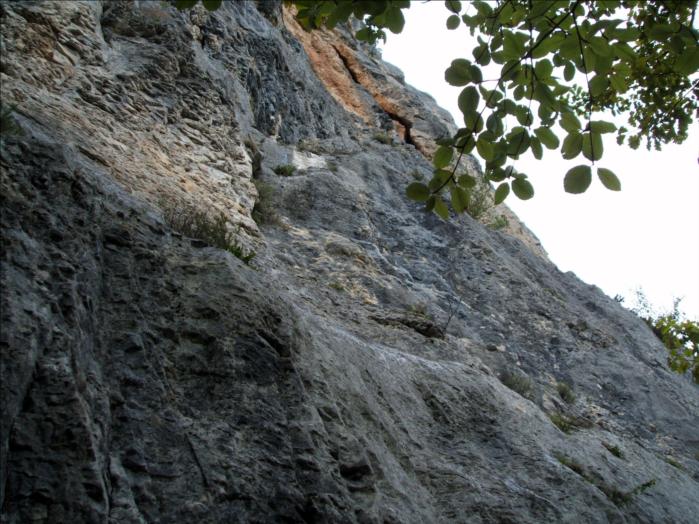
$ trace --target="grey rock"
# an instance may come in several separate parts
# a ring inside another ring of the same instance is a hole
[[[3,257],[0,356],[0,522],[227,522],[466,522],[470,523],[611,522],[694,522],[699,508],[699,401],[696,385],[666,369],[664,348],[642,321],[591,286],[551,265],[524,229],[519,238],[489,229],[466,215],[444,222],[403,197],[412,170],[429,171],[429,162],[411,143],[382,144],[372,138],[378,124],[360,120],[330,94],[276,2],[228,2],[214,15],[200,9],[182,14],[157,2],[24,2],[2,3],[2,100],[18,104],[16,118],[25,135],[3,137],[0,152]],[[229,253],[173,231],[163,218],[162,199],[177,199],[226,214],[231,231],[257,255],[250,267]],[[424,118],[425,143],[452,125],[430,99],[405,86],[398,71],[340,34],[385,95]],[[263,183],[269,186],[277,221],[259,227],[250,217]],[[497,378],[512,370],[531,383],[524,397]],[[274,166],[289,162],[298,168],[291,177],[275,175]],[[556,387],[565,381],[575,394],[574,403],[563,400]],[[375,95],[358,83],[363,98]]]

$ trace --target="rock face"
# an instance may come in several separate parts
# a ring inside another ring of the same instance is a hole
[[[2,137],[2,286],[0,499],[1,523],[264,522],[394,523],[695,522],[699,509],[699,398],[695,385],[666,369],[664,349],[644,323],[593,287],[555,269],[525,229],[514,235],[492,230],[467,216],[443,222],[403,197],[411,176],[428,175],[430,148],[454,125],[429,97],[405,85],[398,71],[352,41],[349,32],[303,34],[277,2],[228,1],[213,15],[200,8],[183,14],[158,2],[2,2],[2,101],[17,105],[15,116],[25,135]],[[257,254],[249,266],[228,252],[175,232],[163,217],[173,202],[223,214],[239,245]]]

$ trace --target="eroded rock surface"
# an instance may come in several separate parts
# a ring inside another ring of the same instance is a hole
[[[429,147],[453,124],[431,100],[401,83],[400,74],[342,33],[301,34],[277,2],[228,1],[213,15],[200,8],[183,14],[158,2],[2,2],[2,101],[15,104],[24,136],[4,136],[0,156],[2,192],[2,293],[0,479],[1,522],[348,522],[404,523],[443,522],[694,522],[699,511],[699,403],[696,386],[666,369],[664,348],[643,323],[597,289],[555,269],[525,229],[517,239],[464,216],[445,223],[404,198],[404,189],[414,173],[429,175]],[[258,252],[251,264],[172,230],[162,216],[168,201],[181,201],[224,214],[241,244]],[[316,57],[332,49],[331,73],[319,71]],[[389,144],[376,141],[376,132],[398,130]]]

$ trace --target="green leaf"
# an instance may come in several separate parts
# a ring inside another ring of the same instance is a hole
[[[607,40],[602,37],[592,37],[588,40],[588,44],[597,55],[602,56],[609,56],[613,54],[614,50],[610,45]]]
[[[579,155],[582,150],[583,140],[582,134],[576,131],[574,131],[567,135],[563,142],[561,150],[563,158],[567,160],[573,159]]]
[[[616,55],[621,59],[631,62],[635,61],[637,57],[635,52],[631,46],[625,42],[618,42],[613,45],[613,50]]]
[[[573,113],[569,112],[562,112],[559,123],[563,129],[570,133],[581,129],[581,125],[579,120]]]
[[[529,126],[533,121],[533,117],[529,108],[525,106],[518,106],[516,113],[516,117],[519,123],[523,126]]]
[[[572,62],[568,62],[564,67],[564,78],[567,82],[568,81],[572,80],[575,74],[576,70],[574,65]]]
[[[474,58],[479,65],[486,65],[490,62],[491,58],[487,43],[484,42],[475,48],[472,52]]]
[[[625,93],[628,89],[625,78],[621,75],[615,74],[609,77],[610,82],[612,87],[619,93]]]
[[[482,136],[477,139],[476,146],[478,153],[484,160],[488,161],[494,159],[494,147],[491,141],[485,140]]]
[[[597,57],[592,50],[588,47],[583,47],[584,64],[588,73],[594,70],[596,65]],[[585,71],[585,68],[582,69]]]
[[[436,198],[433,211],[444,220],[448,220],[449,216],[449,212],[448,208],[444,202],[441,198]]]
[[[470,189],[476,186],[477,182],[476,178],[470,175],[466,174],[459,177],[458,182],[459,185],[467,189]]]
[[[541,120],[544,126],[550,126],[554,121],[552,120],[553,114],[553,110],[549,107],[545,105],[540,104],[538,111],[538,115]]]
[[[494,205],[498,205],[504,201],[510,192],[510,185],[506,182],[504,182],[499,185],[495,191],[494,196]]]
[[[202,0],[202,3],[205,8],[210,11],[214,11],[218,9],[221,6],[222,0]]]
[[[694,46],[693,48],[681,54],[675,62],[673,69],[680,74],[688,76],[699,70],[699,46]]]
[[[504,126],[502,120],[493,112],[486,121],[486,129],[492,133],[496,136],[501,136],[504,131]]]
[[[583,155],[589,160],[594,161],[599,160],[603,155],[603,144],[601,135],[593,132],[588,132],[583,135],[582,148]]]
[[[517,34],[509,30],[504,31],[503,50],[503,55],[508,59],[517,59],[521,57],[525,54],[525,42],[527,41],[528,35],[521,33]],[[524,35],[523,39],[520,35]]]
[[[446,170],[440,169],[436,169],[434,173],[432,178],[428,184],[430,191],[435,192],[439,189],[443,187],[447,182],[451,176],[451,172]]]
[[[530,142],[530,138],[526,129],[522,127],[516,127],[506,136],[508,145],[507,156],[514,157],[524,153],[528,149]]]
[[[465,59],[454,59],[451,63],[450,67],[445,70],[445,79],[450,85],[459,86],[463,86],[469,83],[472,77],[471,72],[471,63]]]
[[[474,111],[472,111],[464,114],[464,122],[467,128],[470,128],[475,134],[481,131],[483,127],[483,119],[481,115]]]
[[[457,14],[460,13],[461,9],[461,2],[458,0],[447,0],[446,2],[446,6],[448,10],[452,12]]]
[[[550,35],[542,42],[532,51],[532,58],[536,59],[541,58],[554,51],[558,49],[558,48],[564,40],[564,36],[559,33],[555,33],[552,35]],[[534,6],[543,4],[543,2],[535,2]]]
[[[366,27],[359,29],[355,34],[355,38],[360,41],[370,41],[372,38],[372,34],[371,30],[367,27]]]
[[[597,56],[596,65],[595,63],[594,71],[600,75],[604,77],[608,76],[611,72],[614,60],[614,56]]]
[[[473,86],[468,86],[462,90],[458,98],[457,104],[459,108],[463,114],[476,111],[480,100],[480,97],[477,89]]]
[[[527,179],[522,177],[517,177],[512,183],[512,190],[516,196],[522,200],[527,200],[531,199],[534,195],[534,189],[531,183]]]
[[[544,59],[537,62],[535,66],[535,72],[539,80],[543,80],[549,78],[553,71],[553,66],[548,59]]]
[[[411,200],[420,201],[426,201],[430,195],[430,191],[426,185],[418,182],[413,182],[407,186],[406,190],[406,194]]]
[[[606,89],[609,84],[609,79],[605,76],[597,74],[590,81],[590,86],[589,84],[590,92],[590,96],[596,97],[603,93]]]
[[[435,153],[433,160],[433,164],[436,168],[440,169],[446,167],[450,162],[453,156],[453,151],[452,147],[444,146],[440,146]]]
[[[461,20],[459,16],[455,15],[450,15],[447,19],[446,23],[447,29],[452,30],[458,28],[461,22]]]
[[[401,9],[394,6],[388,8],[385,12],[385,25],[389,30],[395,34],[401,33],[403,29],[405,24],[405,20],[403,15]]]
[[[218,9],[221,6],[222,0],[202,0],[202,3],[205,8],[210,11],[214,11]]]
[[[532,137],[530,143],[530,148],[532,151],[532,153],[537,160],[542,160],[543,154],[542,145],[540,141],[537,137]]]
[[[539,101],[541,105],[548,110],[557,110],[559,106],[559,102],[553,92],[548,86],[540,82],[536,82],[534,89],[533,98],[538,101]]]
[[[175,6],[178,10],[182,10],[189,9],[195,6],[198,0],[176,0],[175,5]]]
[[[579,45],[577,36],[573,34],[569,34],[558,48],[558,53],[564,58],[571,60],[576,60],[579,56]]]
[[[507,171],[498,166],[493,168],[487,168],[485,175],[487,179],[495,182],[500,182],[504,181],[507,177]]]
[[[326,26],[331,29],[335,27],[339,23],[347,21],[351,15],[353,11],[353,4],[340,4],[329,14],[326,20]]]
[[[425,211],[430,212],[434,210],[436,199],[437,198],[435,195],[431,195],[427,200],[425,204]]]
[[[536,136],[545,147],[549,149],[554,150],[558,148],[560,143],[558,137],[551,131],[550,127],[539,127],[534,131]]]
[[[656,40],[664,40],[666,39],[678,31],[680,29],[674,24],[656,24],[651,27],[649,32],[651,37]]]
[[[459,186],[450,187],[451,200],[452,206],[457,213],[461,213],[467,209],[469,202],[469,196],[466,190]]]
[[[621,191],[621,185],[620,181],[616,175],[610,170],[605,168],[598,168],[597,171],[598,176],[603,185],[608,189],[614,191]]]
[[[578,165],[567,172],[564,178],[564,188],[567,193],[578,194],[585,192],[591,183],[591,169],[589,165]]]
[[[592,121],[590,124],[590,128],[592,132],[602,134],[607,133],[611,133],[617,130],[616,125],[610,122],[602,121]]]
[[[472,130],[467,130],[467,134],[459,137],[456,141],[455,146],[461,151],[465,154],[469,153],[476,147],[476,142],[471,131]]]
[[[488,3],[484,1],[478,0],[471,2],[481,16],[486,17],[490,16],[492,13],[492,9]]]

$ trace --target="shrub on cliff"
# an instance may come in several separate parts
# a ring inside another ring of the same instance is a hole
[[[245,250],[238,242],[236,236],[228,228],[228,221],[224,213],[214,215],[201,211],[190,205],[182,203],[174,203],[162,202],[161,206],[164,212],[164,218],[171,228],[181,234],[191,238],[199,239],[209,245],[229,252],[241,260],[246,264],[250,264],[256,253],[251,250]]]
[[[644,293],[639,290],[636,294],[636,305],[630,309],[644,320],[654,333],[663,343],[668,351],[668,366],[674,371],[681,374],[690,373],[694,382],[699,384],[699,321],[687,319],[681,312],[679,308],[681,300],[675,298],[671,312],[658,313],[649,303]]]

